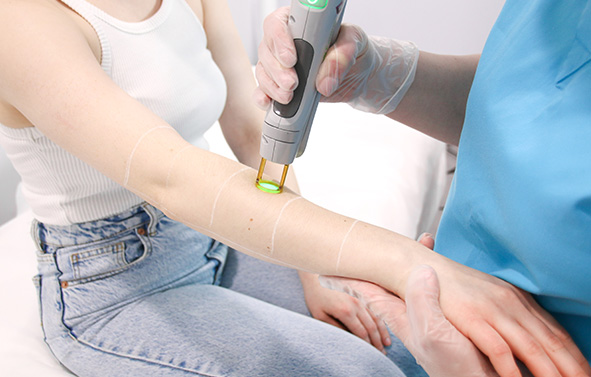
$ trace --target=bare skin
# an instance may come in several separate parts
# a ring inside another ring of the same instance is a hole
[[[204,24],[208,37],[209,47],[228,84],[228,97],[226,109],[220,120],[225,137],[240,161],[249,166],[254,167],[258,166],[260,157],[258,151],[263,114],[242,98],[249,98],[255,86],[248,60],[234,28],[225,21],[221,23],[216,18],[230,19],[227,8],[214,4],[210,5],[195,0],[188,2],[198,19]],[[304,288],[307,305],[316,318],[343,328],[361,337],[383,351],[387,337],[387,332],[384,322],[371,316],[369,311],[355,299],[344,294],[323,288],[318,284],[317,275],[301,271],[300,275]],[[91,52],[95,64],[101,62],[102,54],[100,43],[95,31],[83,18],[59,1],[23,1],[22,12],[30,13],[32,17],[43,17],[47,23],[42,27],[47,27],[54,22],[65,23],[68,27],[71,37],[76,39],[86,58],[86,64],[91,64]],[[116,2],[101,0],[89,1],[110,15],[120,20],[128,22],[139,22],[152,16],[160,8],[161,0]],[[0,124],[17,129],[36,126],[2,96],[0,100]],[[275,178],[280,174],[281,168],[270,163],[266,171]],[[287,184],[297,192],[297,182],[294,175],[290,173]],[[211,9],[206,18],[204,7]],[[382,340],[381,334],[386,334]],[[78,54],[75,50],[71,54]],[[227,46],[222,48],[216,46]]]
[[[280,195],[269,195],[258,190],[253,183],[257,172],[243,167],[258,165],[258,144],[262,114],[247,101],[255,87],[250,68],[224,1],[216,0],[190,1],[196,15],[201,18],[208,37],[208,46],[228,82],[228,100],[220,121],[225,136],[240,163],[191,146],[160,118],[115,85],[100,67],[95,35],[59,2],[51,0],[5,0],[0,2],[0,98],[2,102],[0,122],[11,127],[35,127],[63,148],[164,211],[168,215],[243,252],[268,261],[315,273],[345,276],[374,282],[405,298],[407,276],[417,265],[428,264],[436,270],[441,283],[441,301],[443,310],[451,322],[459,328],[490,358],[501,376],[519,376],[514,366],[513,354],[533,364],[539,376],[583,376],[580,353],[573,355],[576,348],[566,333],[526,294],[501,281],[448,260],[416,242],[392,232],[363,223],[352,226],[353,220],[318,207],[289,190]],[[116,1],[91,1],[102,8],[112,4],[111,13],[124,19],[136,15],[138,20],[149,16],[157,7],[155,2],[127,1],[128,7],[115,7]],[[109,146],[109,154],[103,152],[105,144]],[[222,186],[229,178],[233,184]]]

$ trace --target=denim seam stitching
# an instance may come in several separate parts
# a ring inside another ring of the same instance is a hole
[[[122,266],[121,267],[111,271],[83,278],[79,278],[70,280],[67,280],[69,286],[74,286],[103,279],[120,273],[129,269],[133,267],[142,261],[151,254],[152,247],[151,243],[149,239],[143,240],[141,236],[138,236],[144,247],[145,251],[142,256],[130,263]],[[123,258],[122,253],[118,253],[121,258]],[[73,267],[76,275],[77,268]]]
[[[206,374],[204,373],[174,365],[171,364],[158,362],[147,358],[143,358],[138,356],[128,355],[121,353],[114,352],[92,344],[86,341],[76,338],[70,331],[69,334],[72,338],[76,342],[91,348],[95,350],[119,357],[140,361],[164,367],[181,370],[190,373],[200,376],[209,377],[223,377],[220,375]]]
[[[151,219],[140,223],[136,225],[122,230],[116,233],[111,234],[105,238],[94,240],[83,243],[78,243],[70,245],[62,245],[50,243],[51,242],[40,241],[40,245],[45,245],[55,247],[59,249],[70,247],[82,247],[89,244],[96,242],[104,241],[109,239],[115,237],[119,236],[120,234],[131,230],[135,230],[151,222]]]

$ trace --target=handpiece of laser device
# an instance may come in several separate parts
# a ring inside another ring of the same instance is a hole
[[[262,158],[256,180],[256,184],[261,190],[272,193],[281,193],[287,174],[288,168],[295,158],[301,156],[305,150],[311,127],[320,97],[315,85],[316,76],[328,49],[335,41],[338,35],[347,0],[292,0],[288,26],[294,39],[297,56],[297,62],[295,68],[299,81],[298,87],[294,91],[293,98],[286,106],[274,101],[267,113],[263,125],[260,149]],[[279,183],[272,181],[262,180],[263,174],[267,160],[284,165],[283,173]]]

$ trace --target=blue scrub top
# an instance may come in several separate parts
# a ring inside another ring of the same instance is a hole
[[[591,0],[507,0],[485,46],[468,101],[467,112],[459,147],[456,172],[437,236],[436,250],[452,259],[505,280],[534,294],[539,303],[567,329],[587,358],[591,361]]]

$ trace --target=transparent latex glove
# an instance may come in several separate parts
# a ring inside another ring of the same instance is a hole
[[[316,89],[324,96],[323,101],[332,102],[345,102],[357,109],[378,114],[386,114],[395,110],[413,81],[419,54],[417,47],[413,43],[378,37],[369,37],[359,26],[343,24],[337,41],[329,50],[316,78]],[[293,90],[298,86],[298,79],[293,67],[297,60],[295,47],[288,26],[289,8],[285,7],[270,14],[264,21],[264,36],[259,49],[259,61],[256,67],[256,74],[259,85],[254,94],[254,99],[258,106],[264,109],[268,108],[272,99],[285,104],[289,102],[293,96]]]
[[[409,276],[407,284],[406,303],[388,291],[372,283],[346,278],[321,276],[320,281],[323,286],[350,294],[364,303],[372,311],[386,322],[392,331],[403,343],[413,355],[417,361],[431,377],[494,377],[498,376],[486,357],[446,319],[439,305],[439,283],[436,273],[431,267],[424,265],[416,267]]]

